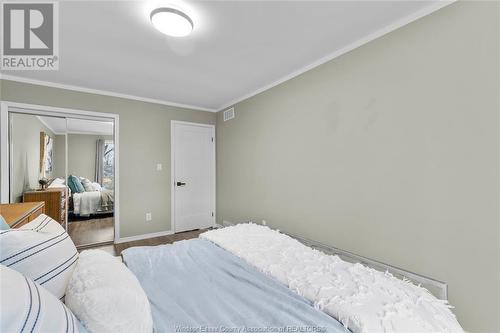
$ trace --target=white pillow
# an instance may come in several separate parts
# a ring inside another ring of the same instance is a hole
[[[78,253],[74,244],[69,236],[59,223],[46,215],[42,214],[34,220],[18,229],[11,229],[0,232],[0,263],[22,273],[44,287],[58,298],[63,299],[68,282],[78,259]]]
[[[94,191],[100,191],[102,190],[102,186],[99,183],[95,182],[93,183],[92,184],[92,185],[94,189]]]
[[[54,188],[65,187],[65,180],[62,178],[55,178],[50,184],[48,187],[49,188]]]
[[[1,311],[0,332],[85,332],[85,330],[73,314],[63,303],[42,287],[20,273],[4,266],[0,264],[0,305]]]
[[[92,183],[89,179],[81,177],[81,182],[84,188],[85,192],[91,192],[95,191],[95,189]]]
[[[87,250],[80,253],[80,257],[69,283],[66,293],[66,304],[75,314],[89,331],[102,333],[111,332],[153,332],[153,324],[150,306],[148,299],[138,280],[133,274],[120,260],[101,250]]]

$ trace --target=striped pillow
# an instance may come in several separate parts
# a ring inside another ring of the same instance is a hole
[[[4,231],[0,231],[0,264],[4,265],[24,274],[45,288],[61,300],[64,298],[66,288],[79,256],[76,248],[69,236],[59,223],[46,215],[42,214],[34,220],[18,229],[11,229]]]
[[[0,307],[2,310],[0,325],[0,332],[64,332],[68,333],[81,332],[86,332],[81,324],[67,307],[50,293],[42,287],[20,273],[1,265],[0,266]]]

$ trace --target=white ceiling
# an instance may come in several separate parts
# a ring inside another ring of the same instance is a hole
[[[77,134],[100,135],[113,135],[113,122],[91,120],[71,118],[66,118],[38,116],[38,119],[56,135],[69,134]]]
[[[185,38],[168,37],[155,30],[149,22],[149,13],[152,9],[173,2],[157,1],[60,1],[60,69],[56,71],[2,71],[7,75],[123,94],[174,104],[216,111],[276,84],[437,9],[447,4],[433,0],[429,1],[207,1],[189,2],[173,0],[175,4],[191,16],[195,25],[193,33]]]

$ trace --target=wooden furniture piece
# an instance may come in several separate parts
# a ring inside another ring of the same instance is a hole
[[[42,201],[45,202],[45,214],[51,217],[62,224],[66,221],[68,202],[68,195],[67,188],[50,188],[45,190],[40,190],[28,191],[23,193],[23,202],[38,202]]]
[[[2,204],[0,206],[0,213],[11,228],[18,228],[34,219],[45,212],[45,202],[30,202],[28,203]]]

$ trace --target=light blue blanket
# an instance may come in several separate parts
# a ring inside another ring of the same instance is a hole
[[[150,301],[155,328],[157,332],[318,332],[348,332],[338,321],[313,307],[307,300],[291,291],[288,287],[265,275],[234,255],[206,240],[194,239],[171,244],[152,247],[133,247],[122,252],[123,259],[127,266],[138,278]]]

